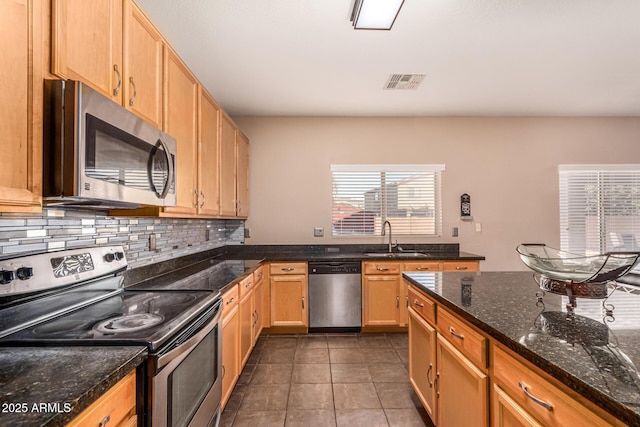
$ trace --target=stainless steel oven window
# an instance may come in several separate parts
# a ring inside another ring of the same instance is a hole
[[[169,376],[168,393],[168,416],[171,427],[182,427],[187,426],[194,415],[197,411],[217,379],[217,370],[218,358],[217,347],[219,328],[215,327],[180,364]]]
[[[86,113],[86,124],[85,173],[88,177],[140,190],[163,193],[169,178],[170,162],[174,162],[173,156],[167,152],[162,144],[154,144],[140,139],[92,115]],[[175,193],[174,185],[171,181],[168,192]]]

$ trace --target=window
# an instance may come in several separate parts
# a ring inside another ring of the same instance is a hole
[[[380,235],[384,221],[389,221],[392,225],[394,235],[407,235],[436,236],[440,235],[441,225],[440,177],[445,165],[332,165],[332,212],[333,236],[369,236]]]
[[[594,255],[610,251],[638,251],[640,247],[640,165],[559,165],[560,189],[560,204],[561,250],[583,255]]]

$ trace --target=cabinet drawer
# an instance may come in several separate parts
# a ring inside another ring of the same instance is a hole
[[[479,367],[483,369],[487,367],[487,339],[464,322],[440,306],[438,306],[437,325],[442,335]]]
[[[234,285],[231,289],[227,290],[223,295],[222,317],[225,318],[226,315],[231,312],[234,307],[238,305],[239,299],[239,285]]]
[[[130,425],[126,422],[136,418],[136,374],[135,369],[121,380],[68,424],[67,427],[85,426],[89,425],[96,426],[100,425],[108,416],[110,425]]]
[[[403,267],[403,271],[408,272],[436,272],[440,271],[440,262],[436,261],[416,262],[405,262]]]
[[[401,263],[397,262],[363,262],[363,274],[378,274],[376,275],[385,274],[401,274]]]
[[[297,274],[307,274],[307,263],[270,263],[270,275]]]
[[[252,291],[254,286],[254,277],[252,272],[239,282],[239,298],[241,299]]]
[[[253,273],[255,282],[255,286],[256,286],[263,281],[264,277],[264,268],[263,266],[259,266]]]
[[[464,271],[475,272],[479,271],[479,261],[442,261],[442,271],[449,272],[453,272],[457,271],[464,272]]]
[[[493,381],[500,385],[514,401],[544,425],[549,427],[572,426],[608,426],[612,425],[569,396],[498,347],[493,346]],[[617,420],[611,419],[614,425],[618,424]]]
[[[408,293],[408,305],[415,311],[423,318],[432,325],[435,325],[435,303],[412,286],[409,286]]]

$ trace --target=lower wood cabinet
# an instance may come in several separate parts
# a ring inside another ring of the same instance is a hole
[[[239,330],[238,299],[239,293],[237,284],[223,294],[222,343],[222,399],[221,406],[223,409],[231,394],[239,376],[240,371],[239,352]]]
[[[406,303],[404,296],[401,293],[401,277],[397,274],[392,274],[388,275],[363,275],[363,326],[396,326],[400,325],[401,311],[401,305],[405,307]]]
[[[270,327],[283,327],[308,328],[308,288],[307,263],[271,263],[269,276],[270,280]]]
[[[436,423],[439,427],[483,427],[488,425],[488,376],[472,362],[459,351],[442,335],[438,334],[437,339],[437,360],[436,385],[438,400]]]
[[[96,426],[108,425],[133,427],[137,425],[136,402],[136,372],[135,370],[128,374],[68,424],[67,427]]]
[[[492,420],[493,424],[499,426],[536,426],[540,425],[552,427],[571,426],[600,427],[624,424],[602,412],[602,417],[596,413],[597,409],[590,410],[588,403],[583,404],[547,380],[525,361],[520,361],[517,357],[498,345],[493,345],[493,359]]]
[[[473,351],[469,352],[465,347],[464,340],[477,339],[482,336],[458,318],[453,321],[449,318],[443,323],[436,315],[437,304],[427,296],[412,286],[408,286],[409,302],[408,314],[409,330],[409,375],[411,385],[431,418],[438,427],[455,427],[459,426],[482,427],[489,426],[489,378],[486,367],[486,358],[476,356]],[[451,329],[457,336],[451,336]],[[486,345],[482,347],[486,353]]]
[[[428,323],[415,311],[410,307],[408,311],[409,317],[408,331],[409,337],[409,376],[410,382],[418,397],[432,420],[435,420],[436,410],[436,390],[434,386],[436,371],[436,330]]]
[[[255,317],[254,310],[253,273],[239,283],[240,292],[239,311],[239,342],[239,346],[240,352],[239,356],[240,366],[243,367],[248,359],[254,344],[253,335],[254,321]]]

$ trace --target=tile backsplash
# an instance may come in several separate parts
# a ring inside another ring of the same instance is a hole
[[[113,217],[101,212],[74,210],[43,209],[42,213],[37,215],[21,214],[0,214],[0,257],[19,255],[29,253],[101,245],[123,245],[131,268],[151,263],[227,245],[244,244],[244,220],[154,218],[140,217]],[[150,236],[155,234],[156,250],[150,250]]]

